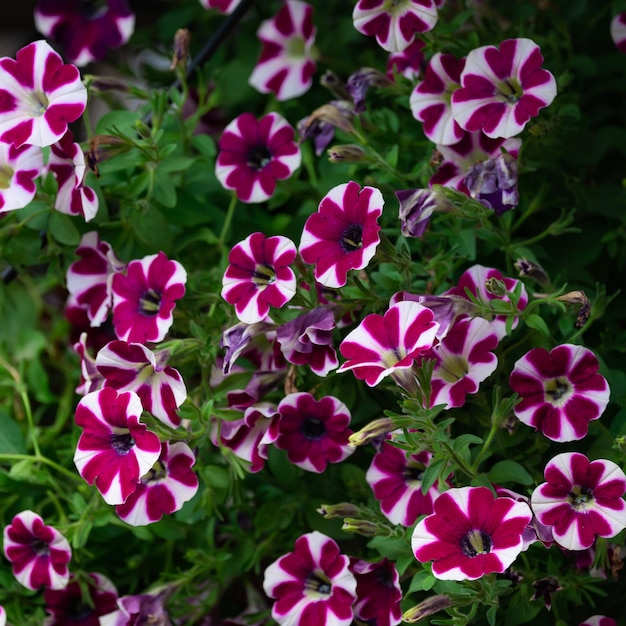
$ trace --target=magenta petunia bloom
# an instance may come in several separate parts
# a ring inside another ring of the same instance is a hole
[[[610,26],[610,32],[613,42],[620,52],[626,53],[626,12],[616,14],[612,19]]]
[[[511,565],[523,548],[522,535],[532,516],[531,511],[527,504],[505,497],[494,497],[490,489],[483,487],[464,487],[451,489],[443,493],[434,502],[434,513],[417,523],[412,536],[412,547],[415,557],[421,562],[433,561],[432,570],[434,576],[442,580],[474,580],[492,572],[502,573]]]
[[[242,202],[251,203],[263,202],[273,195],[276,187],[276,181],[289,178],[301,164],[301,150],[294,140],[295,131],[283,117],[277,113],[270,113],[258,120],[250,113],[243,113],[227,125],[219,141],[220,150],[216,162],[216,177],[225,189],[234,190],[237,196]]]
[[[134,31],[135,17],[131,11],[126,0],[106,0],[96,3],[87,3],[81,0],[39,0],[35,8],[34,19],[36,29],[45,37],[60,44],[67,59],[78,66],[83,66],[90,62],[104,59],[110,50],[121,46],[129,40]]]
[[[222,13],[227,14],[232,13],[242,0],[200,0],[200,4],[207,10],[215,9]]]
[[[579,626],[617,626],[617,622],[612,618],[600,615],[594,615],[594,616],[587,618],[584,622],[579,624]]]
[[[75,414],[76,424],[84,429],[79,439],[74,457],[74,462],[80,475],[88,484],[96,486],[108,504],[122,504],[138,486],[140,478],[149,471],[158,460],[161,450],[161,445],[157,435],[147,430],[146,426],[140,422],[142,408],[140,398],[133,392],[117,393],[114,389],[106,388],[86,395],[80,401]]]
[[[18,148],[12,145],[0,142],[0,216],[4,213],[26,207],[33,199],[36,192],[36,183],[33,181],[43,173],[43,155],[40,147],[28,145],[24,145]]]
[[[283,6],[274,17],[263,22],[256,33],[263,46],[261,55],[249,79],[249,84],[262,94],[274,93],[278,101],[288,100],[300,96],[310,89],[312,82],[312,77],[316,69],[316,65],[311,54],[311,49],[315,41],[316,29],[312,20],[313,8],[310,4],[297,0],[285,0]]]
[[[498,48],[494,46],[484,46],[471,51],[467,57],[461,80],[462,87],[452,94],[452,111],[454,118],[463,129],[470,131],[482,130],[490,138],[508,138],[520,134],[529,120],[537,115],[540,109],[550,105],[557,93],[555,77],[542,67],[543,57],[537,44],[526,38],[504,40]]]
[[[542,348],[534,348],[516,362],[510,377],[510,388],[520,395],[520,402],[513,408],[517,418],[554,441],[565,442],[582,439],[587,434],[590,421],[599,418],[608,404],[610,392],[606,379],[598,373],[599,363],[593,352],[579,345],[561,344],[549,352]]]
[[[72,263],[68,269],[66,277],[66,285],[71,297],[79,307],[86,309],[91,327],[98,327],[105,321],[112,304],[112,283],[114,274],[123,271],[126,266],[118,259],[109,243],[101,241],[96,231],[90,231],[83,236],[76,252],[81,259]]]
[[[397,626],[402,620],[402,612],[400,604],[402,599],[402,590],[399,583],[399,576],[395,564],[384,557],[381,561],[374,563],[352,558],[350,568],[357,581],[357,599],[354,605],[354,612],[357,623],[372,624],[379,626]]]
[[[278,405],[279,420],[272,420],[268,433],[277,448],[286,450],[289,461],[305,470],[321,474],[325,470],[328,463],[337,463],[343,461],[357,449],[348,445],[348,440],[353,431],[348,428],[351,418],[350,411],[343,402],[332,396],[323,397],[318,401],[309,393],[301,392],[287,395]]]
[[[410,101],[411,112],[414,118],[422,122],[424,134],[433,142],[440,145],[450,145],[458,143],[463,137],[464,131],[452,117],[451,98],[454,91],[460,87],[460,76],[465,64],[465,59],[458,60],[452,54],[436,53],[430,60],[426,69],[424,79],[417,84],[411,94]]]
[[[32,590],[37,590],[42,587],[55,590],[63,589],[67,585],[69,578],[69,571],[67,565],[71,559],[72,553],[69,543],[61,533],[51,526],[46,526],[42,518],[32,511],[26,510],[14,516],[10,524],[4,528],[4,554],[11,563],[13,573],[18,582],[25,587]]]
[[[436,484],[432,485],[424,495],[422,491],[422,476],[432,457],[431,453],[424,451],[407,456],[405,451],[385,441],[375,456],[366,474],[366,479],[380,505],[381,510],[392,523],[402,525],[406,527],[412,526],[421,515],[427,515],[433,513],[433,504],[439,493]]]
[[[433,320],[433,311],[415,302],[405,301],[391,306],[384,316],[373,314],[366,316],[358,327],[349,333],[340,346],[340,352],[347,360],[337,371],[341,372],[352,370],[357,378],[364,380],[370,386],[375,386],[385,377],[401,370],[412,369],[415,360],[432,347],[439,324]]]
[[[60,140],[67,130],[68,123],[77,120],[85,110],[87,98],[87,91],[81,80],[78,69],[72,65],[64,65],[59,54],[54,51],[47,42],[42,40],[31,43],[16,53],[16,60],[6,57],[0,58],[0,142],[12,144],[18,147],[27,144],[38,146],[48,146]]]
[[[116,512],[121,519],[132,526],[143,526],[159,521],[163,515],[169,515],[181,509],[185,502],[189,501],[196,493],[199,485],[197,476],[191,468],[195,463],[196,459],[194,454],[186,443],[180,441],[174,443],[162,442],[161,447],[161,453],[155,464],[140,478],[139,485],[129,496],[124,503],[116,506]]]
[[[59,142],[52,144],[48,165],[58,184],[57,196],[55,202],[55,209],[69,215],[82,215],[87,223],[96,216],[98,209],[98,199],[93,189],[83,184],[86,173],[86,167],[84,154],[79,144],[74,142],[72,133],[68,130]]]
[[[181,264],[169,258],[162,252],[129,262],[125,274],[117,273],[113,276],[112,286],[113,300],[113,321],[116,334],[120,340],[131,342],[155,342],[162,341],[173,323],[173,311],[177,301],[184,296],[187,273]]]
[[[555,456],[546,466],[544,475],[547,482],[541,484],[533,492],[531,498],[531,506],[539,521],[543,524],[551,526],[554,539],[559,545],[570,550],[583,550],[589,548],[597,537],[612,538],[626,527],[626,503],[623,498],[626,491],[626,476],[617,464],[608,460],[600,460],[590,461],[585,455],[578,453],[563,453]]]
[[[232,248],[228,256],[229,264],[223,278],[221,295],[230,304],[234,305],[236,314],[239,320],[248,324],[260,322],[266,318],[271,306],[280,308],[293,298],[296,292],[296,277],[289,265],[294,262],[297,252],[294,243],[288,238],[281,236],[266,237],[263,233],[257,232],[252,234]]]
[[[413,81],[418,78],[422,70],[422,65],[424,62],[424,56],[423,49],[425,46],[425,42],[419,39],[415,39],[407,48],[400,52],[390,54],[387,62],[386,73],[389,79],[393,80],[396,73],[402,75],[407,79]]]
[[[117,590],[111,581],[103,575],[96,573],[89,573],[86,586],[81,587],[77,581],[71,582],[65,589],[56,591],[46,589],[44,593],[45,607],[48,617],[45,623],[46,626],[100,626],[99,617],[115,611],[117,607]],[[83,598],[83,587],[87,590],[88,598]]]
[[[295,543],[294,551],[281,557],[270,565],[265,571],[263,586],[265,593],[276,601],[272,608],[272,617],[282,626],[350,626],[354,616],[352,606],[356,599],[356,580],[349,568],[349,558],[341,554],[335,541],[318,531],[299,536]]]
[[[374,255],[380,239],[378,219],[382,213],[384,202],[381,192],[376,188],[366,186],[362,188],[354,181],[336,186],[330,190],[319,204],[318,211],[309,217],[305,224],[299,248],[302,259],[307,263],[315,265],[314,274],[317,281],[327,287],[337,288],[346,285],[348,270],[365,268]]]
[[[178,427],[181,421],[176,411],[187,398],[187,391],[181,375],[177,370],[166,365],[169,354],[164,351],[156,354],[140,343],[129,343],[122,341],[114,341],[109,343],[98,352],[95,363],[96,368],[100,375],[104,377],[104,387],[111,387],[120,392],[133,390],[140,398],[143,408],[172,429]]]
[[[435,0],[405,0],[401,2],[390,2],[386,0],[359,0],[353,11],[353,23],[357,31],[368,36],[375,36],[377,41],[382,48],[389,52],[399,52],[407,48],[413,41],[416,34],[432,30],[436,24],[438,17],[437,6]]]

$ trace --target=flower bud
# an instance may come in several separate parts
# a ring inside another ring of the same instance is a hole
[[[111,135],[94,135],[89,142],[89,148],[85,155],[85,162],[87,166],[96,176],[100,176],[98,165],[103,161],[125,152],[130,148],[129,144],[121,138]]]
[[[419,621],[428,616],[452,606],[452,601],[447,595],[439,594],[428,598],[405,612],[402,617],[402,621],[409,623],[414,623]]]
[[[492,277],[485,280],[485,287],[487,292],[495,296],[500,297],[504,296],[508,292],[504,281],[498,279],[494,277]]]
[[[352,518],[345,518],[341,529],[345,532],[350,532],[362,535],[368,537],[375,537],[378,533],[378,526],[374,522]]]
[[[340,78],[335,73],[328,69],[322,76],[320,80],[320,84],[331,92],[335,98],[346,100],[350,100],[351,98],[350,92],[346,88],[346,87]]]
[[[345,518],[358,516],[360,513],[359,508],[350,503],[342,502],[342,503],[331,505],[324,504],[316,510],[326,519]]]
[[[371,160],[365,151],[360,146],[352,144],[345,145],[340,145],[332,147],[328,150],[329,160],[332,163],[347,162],[365,162]]]
[[[556,298],[559,301],[573,304],[580,305],[578,316],[575,324],[576,328],[582,328],[589,319],[591,311],[591,303],[589,299],[583,291],[573,291]]]
[[[399,211],[399,217],[401,224],[401,232],[406,237],[413,237],[417,238],[422,236],[429,222],[433,212],[439,211],[444,212],[451,210],[452,206],[445,196],[440,191],[431,189],[411,189],[394,192],[400,204]]]
[[[380,418],[370,423],[360,430],[349,436],[349,445],[355,447],[367,444],[378,437],[383,436],[396,429],[393,421],[389,418]]]
[[[175,34],[173,47],[174,51],[172,60],[170,65],[170,69],[173,70],[180,66],[184,71],[189,54],[189,48],[191,35],[189,29],[185,28],[178,28]]]
[[[522,257],[515,262],[514,265],[517,270],[520,277],[525,277],[533,279],[542,286],[546,286],[550,285],[550,279],[543,269],[538,265]]]

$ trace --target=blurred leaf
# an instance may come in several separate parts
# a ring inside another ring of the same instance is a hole
[[[23,435],[20,427],[17,422],[0,408],[0,454],[26,454],[27,452]]]

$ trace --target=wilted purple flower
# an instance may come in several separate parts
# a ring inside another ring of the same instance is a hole
[[[485,206],[494,210],[497,216],[515,207],[519,204],[518,179],[517,159],[508,153],[503,153],[495,158],[478,163],[470,168],[463,181],[470,192],[471,197],[475,198]]]
[[[431,189],[411,189],[394,192],[400,204],[399,213],[399,217],[401,224],[401,232],[406,237],[413,237],[418,238],[423,235],[434,211],[448,211],[451,207],[444,195],[439,191]]]
[[[117,603],[119,610],[100,618],[100,626],[129,626],[133,625],[170,626],[171,622],[168,615],[163,606],[166,594],[162,592],[156,595],[150,594],[145,594],[124,596],[118,599]]]
[[[354,115],[354,104],[348,100],[333,100],[312,112],[309,116],[301,120],[297,126],[300,143],[308,139],[312,139],[314,144],[316,156],[320,156],[334,138],[335,128],[339,128],[349,133],[352,128],[351,120]]]
[[[225,330],[222,335],[220,346],[226,350],[223,363],[223,373],[226,375],[230,373],[232,367],[235,362],[247,348],[251,341],[257,336],[264,333],[271,328],[273,328],[272,324],[265,322],[259,322],[252,324],[247,324],[243,322],[239,322]]]
[[[365,102],[366,94],[370,86],[377,87],[387,87],[392,85],[392,81],[384,74],[373,68],[367,67],[363,67],[352,74],[347,80],[346,87],[352,98],[354,105],[354,113],[360,113],[365,111]]]

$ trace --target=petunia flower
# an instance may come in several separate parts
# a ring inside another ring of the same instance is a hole
[[[390,2],[386,0],[358,0],[352,14],[354,26],[360,33],[370,36],[375,36],[379,45],[388,52],[399,52],[407,48],[413,41],[416,34],[432,30],[437,22],[438,14],[435,0],[405,0],[401,2]]]
[[[80,336],[78,342],[74,343],[73,348],[80,359],[80,382],[75,391],[77,394],[82,395],[101,389],[106,379],[97,371],[95,358],[90,354],[87,343],[88,337],[87,333],[83,332]]]
[[[410,95],[410,105],[412,114],[415,119],[423,123],[423,132],[434,144],[445,145],[455,144],[462,139],[464,132],[452,116],[451,101],[452,94],[460,87],[460,76],[465,64],[465,59],[458,60],[453,54],[436,53],[430,60],[426,68],[424,79],[417,84]]]
[[[133,392],[117,393],[114,389],[106,388],[87,395],[81,399],[76,410],[76,424],[84,429],[79,439],[74,457],[74,462],[80,475],[88,484],[96,486],[108,504],[122,504],[138,486],[140,478],[149,471],[159,458],[161,446],[158,436],[148,430],[140,420],[142,409],[140,398]]]
[[[36,183],[33,181],[43,173],[43,155],[41,150],[38,146],[25,145],[18,148],[12,145],[0,142],[0,216],[4,213],[26,207],[33,199],[36,192]]]
[[[351,419],[350,411],[343,402],[333,396],[327,396],[317,400],[309,393],[301,392],[288,394],[278,405],[279,419],[271,422],[267,435],[277,448],[286,450],[289,461],[307,471],[321,473],[325,470],[328,463],[337,463],[343,461],[354,452],[356,448],[348,446],[348,439],[352,432],[348,427]]]
[[[165,591],[157,594],[144,594],[123,596],[117,599],[118,610],[101,617],[99,622],[99,626],[136,626],[144,625],[167,626],[171,624],[169,616],[164,607],[164,603],[169,592],[167,587]]]
[[[80,117],[85,109],[87,98],[87,91],[80,78],[79,72],[75,66],[63,63],[60,55],[54,51],[48,43],[40,39],[19,50],[16,55],[16,60],[6,57],[0,58],[0,142],[12,144],[17,147],[27,144],[43,147],[51,145],[60,140],[67,130],[67,125]]]
[[[296,292],[296,277],[290,266],[296,258],[296,247],[290,239],[282,236],[266,237],[263,233],[257,232],[250,235],[231,249],[228,259],[229,263],[223,278],[221,295],[230,304],[234,305],[236,314],[239,320],[248,324],[261,323],[267,316],[271,306],[280,308],[293,298]]]
[[[376,385],[385,377],[395,372],[411,369],[415,360],[433,345],[439,324],[433,320],[433,311],[417,303],[408,301],[392,305],[384,315],[372,314],[365,317],[359,326],[348,334],[340,346],[340,352],[347,360],[337,371],[341,372],[352,370],[357,378],[365,381],[371,387]]]
[[[299,536],[295,543],[294,551],[284,555],[275,561],[265,570],[263,586],[266,595],[276,600],[272,608],[272,617],[282,626],[308,626],[312,625],[337,626],[349,626],[354,615],[352,606],[356,599],[356,580],[349,568],[349,558],[341,554],[335,541],[318,531]]]
[[[289,178],[301,164],[301,152],[294,140],[295,131],[279,113],[270,113],[258,120],[251,113],[243,113],[227,125],[219,141],[220,151],[216,160],[216,177],[225,189],[234,190],[237,196],[242,202],[251,203],[263,202],[273,195],[276,187],[276,181]]]
[[[312,77],[316,69],[316,65],[311,53],[311,49],[315,41],[316,31],[312,18],[313,8],[310,4],[297,0],[286,0],[276,16],[261,23],[256,35],[263,45],[261,55],[249,79],[249,84],[262,94],[274,93],[278,101],[288,100],[300,96],[310,89],[312,82]]]
[[[617,622],[612,618],[601,615],[595,615],[588,618],[583,622],[578,625],[580,626],[617,626]]]
[[[227,14],[232,13],[239,4],[240,4],[241,0],[200,0],[200,4],[207,10],[215,9],[222,13]]]
[[[351,100],[333,100],[315,110],[311,114],[298,122],[297,126],[300,143],[312,138],[316,155],[320,156],[334,138],[336,127],[349,134],[354,130],[351,121],[355,115],[354,104]]]
[[[537,44],[526,38],[504,40],[499,46],[484,46],[471,51],[467,57],[461,77],[461,88],[452,93],[452,113],[454,118],[463,129],[471,132],[481,130],[490,138],[508,138],[520,134],[529,120],[537,115],[540,109],[550,105],[557,93],[555,77],[542,67],[543,57]]]
[[[181,264],[174,260],[169,260],[165,253],[161,252],[130,262],[127,266],[125,274],[117,273],[113,276],[112,286],[113,300],[113,322],[118,339],[129,342],[155,342],[162,341],[173,323],[173,311],[177,301],[184,296],[187,273]]]
[[[96,4],[86,3],[81,0],[39,0],[35,8],[34,19],[36,29],[45,37],[60,44],[67,59],[78,66],[83,66],[91,62],[104,59],[110,50],[121,46],[129,40],[134,31],[135,17],[131,11],[126,0],[105,0]]]
[[[346,285],[348,270],[365,268],[374,255],[380,239],[378,220],[382,213],[384,202],[381,192],[376,188],[366,186],[362,188],[354,181],[333,187],[321,201],[317,212],[310,216],[305,224],[299,248],[302,259],[307,263],[315,265],[314,274],[317,281],[327,287],[337,288]]]
[[[620,52],[626,53],[626,12],[616,14],[612,19],[610,26],[610,32],[613,42]]]
[[[423,50],[425,46],[425,42],[419,39],[415,39],[409,46],[402,51],[389,54],[387,63],[386,72],[389,79],[393,80],[396,73],[402,75],[407,79],[413,81],[418,78],[422,70],[422,65],[424,61],[424,55]]]
[[[7,620],[6,612],[3,606],[1,604],[0,606],[0,626],[6,626],[6,618]]]
[[[187,397],[187,391],[181,375],[177,370],[166,365],[168,354],[165,350],[156,354],[140,343],[129,343],[122,341],[112,341],[102,348],[96,356],[95,365],[98,372],[104,379],[103,386],[113,388],[119,391],[134,391],[140,398],[143,408],[165,424],[173,428],[179,426],[181,421],[176,411]]]
[[[10,524],[5,527],[3,532],[4,540],[4,554],[11,563],[14,576],[20,584],[29,589],[36,590],[43,587],[55,590],[63,589],[67,585],[69,578],[69,571],[67,565],[71,559],[72,553],[69,543],[61,533],[51,526],[46,526],[42,518],[31,510],[26,510],[14,516]]]
[[[189,501],[197,492],[199,484],[197,476],[191,468],[195,463],[196,457],[187,444],[181,441],[171,443],[162,441],[160,456],[153,466],[140,478],[138,486],[129,496],[124,503],[116,505],[116,513],[124,521],[133,526],[143,526],[159,521],[163,515],[169,515],[181,509],[185,502]]]
[[[374,68],[368,67],[362,67],[351,74],[348,79],[345,86],[353,102],[355,113],[363,113],[366,109],[366,96],[370,87],[388,87],[393,84],[387,75]]]
[[[402,620],[402,611],[400,605],[402,598],[402,592],[399,582],[399,575],[394,563],[384,557],[381,561],[373,563],[357,559],[351,559],[350,568],[356,579],[357,583],[356,593],[357,597],[354,607],[354,612],[357,623],[372,624],[379,626],[397,626]]]
[[[399,203],[399,216],[402,235],[406,237],[411,237],[418,238],[422,237],[430,221],[431,216],[435,212],[445,212],[451,209],[451,205],[442,193],[438,190],[426,189],[408,189],[394,192]]]
[[[99,617],[115,611],[118,607],[116,602],[118,595],[116,588],[108,578],[99,573],[89,573],[87,580],[87,584],[82,586],[75,580],[62,590],[53,591],[47,588],[44,592],[45,607],[48,617],[45,622],[45,626],[69,626],[75,624],[79,626],[99,626]],[[84,588],[88,594],[88,598],[83,597]]]
[[[598,373],[599,363],[593,352],[579,345],[563,344],[549,352],[542,348],[534,348],[516,362],[510,377],[510,388],[520,395],[520,402],[513,408],[517,418],[554,441],[565,442],[582,439],[587,434],[590,421],[599,418],[608,404],[610,391],[607,381]]]
[[[547,464],[544,474],[546,480],[533,491],[531,498],[531,507],[541,523],[552,527],[554,540],[561,546],[570,550],[583,550],[589,548],[597,537],[612,538],[626,527],[626,503],[623,498],[626,488],[626,476],[617,464],[608,460],[600,460],[590,461],[585,455],[578,453],[562,453],[557,455]]]
[[[434,513],[417,523],[412,536],[412,547],[415,557],[422,563],[433,561],[432,570],[434,577],[443,580],[474,580],[492,572],[502,573],[511,565],[523,548],[522,533],[532,517],[530,509],[527,504],[505,497],[494,497],[490,489],[483,487],[464,487],[451,489],[441,494],[434,502]]]
[[[508,153],[503,153],[492,159],[488,159],[470,167],[463,181],[471,197],[476,199],[488,208],[493,209],[498,216],[516,207],[519,203],[517,158]]]
[[[49,170],[54,176],[58,184],[58,189],[55,204],[55,209],[69,215],[82,215],[87,223],[96,216],[99,204],[97,196],[91,187],[84,185],[84,179],[86,175],[86,167],[84,154],[79,144],[74,142],[72,133],[68,130],[58,142],[52,145],[48,164]]]

